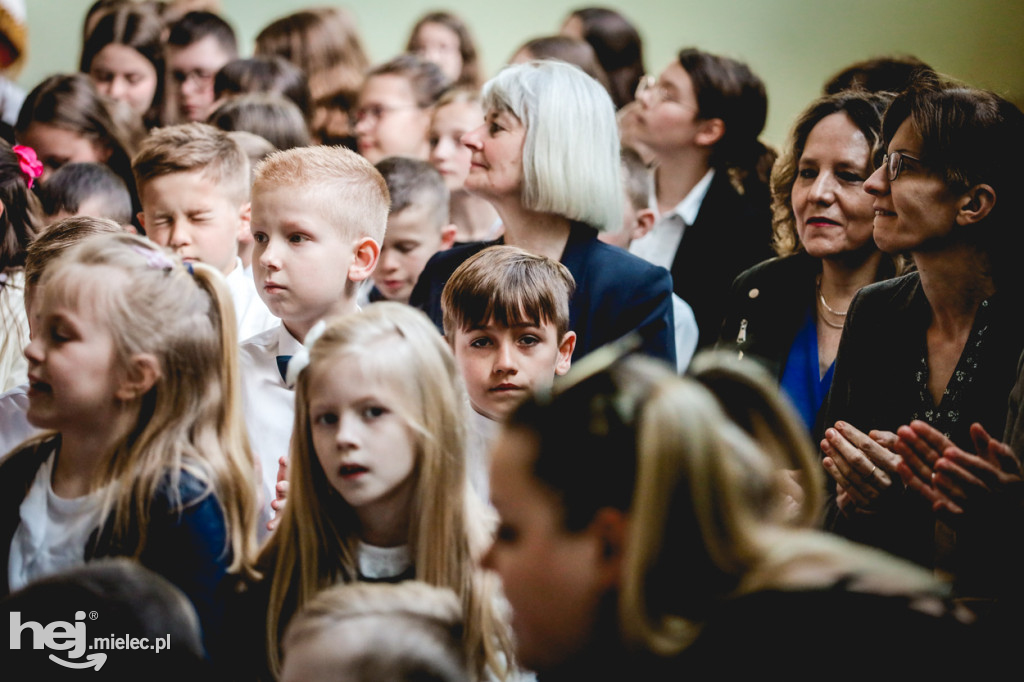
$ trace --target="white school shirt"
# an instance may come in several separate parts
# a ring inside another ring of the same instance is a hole
[[[675,338],[677,371],[680,375],[685,372],[696,350],[699,336],[699,329],[692,308],[677,295],[673,293],[672,298],[675,329]]]
[[[468,432],[466,454],[466,469],[468,481],[477,494],[485,503],[489,503],[489,486],[490,450],[497,435],[500,423],[481,414],[471,407],[468,407]]]
[[[89,537],[99,526],[103,488],[81,497],[69,499],[58,497],[52,489],[51,480],[54,457],[52,453],[38,470],[27,495],[19,507],[20,523],[13,536],[10,549],[8,578],[9,588],[12,592],[38,579],[85,564],[85,550]]]
[[[302,347],[302,343],[292,336],[282,324],[278,325],[242,342],[239,355],[243,410],[251,446],[261,465],[265,491],[264,504],[268,506],[275,496],[279,457],[288,456],[294,417],[294,389],[287,386],[279,371],[276,359],[277,355],[295,355]]]
[[[254,281],[251,268],[245,268],[240,258],[236,258],[236,265],[226,277],[227,284],[234,302],[239,340],[246,340],[279,324],[280,320],[272,315],[258,294]]]
[[[28,384],[23,384],[14,388],[0,396],[0,457],[12,450],[28,438],[42,431],[29,423],[26,416],[28,405]]]
[[[671,210],[658,216],[654,226],[647,235],[633,241],[629,247],[629,252],[670,271],[687,225],[692,225],[696,219],[714,176],[715,171],[711,168],[691,190],[684,199]],[[657,212],[657,201],[652,192],[650,207]]]

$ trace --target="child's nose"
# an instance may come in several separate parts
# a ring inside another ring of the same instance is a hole
[[[497,356],[495,360],[495,370],[499,372],[510,373],[516,373],[515,351],[512,344],[500,344],[497,350]]]

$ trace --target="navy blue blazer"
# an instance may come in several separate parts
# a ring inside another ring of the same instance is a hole
[[[585,224],[574,222],[561,260],[576,280],[576,289],[569,306],[570,328],[578,334],[573,360],[577,360],[593,350],[636,330],[642,335],[642,352],[675,365],[674,322],[672,304],[672,281],[668,271],[597,239],[597,230]],[[503,238],[493,241],[468,244],[437,253],[426,265],[410,298],[410,304],[426,312],[438,327],[442,329],[441,293],[452,273],[469,257],[488,247],[503,244]]]

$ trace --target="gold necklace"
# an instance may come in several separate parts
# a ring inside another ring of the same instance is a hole
[[[829,306],[824,297],[821,288],[821,277],[819,274],[816,280],[816,288],[819,300],[825,311],[838,317],[845,318],[848,312],[849,311],[839,311],[835,310]],[[844,325],[843,323],[837,324],[827,320],[824,316],[820,316],[820,319],[828,326],[835,329],[842,329]]]

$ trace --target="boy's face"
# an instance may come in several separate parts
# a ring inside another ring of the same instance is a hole
[[[560,339],[553,324],[546,322],[535,325],[529,323],[508,327],[498,324],[492,318],[485,325],[469,329],[456,330],[453,339],[453,350],[466,384],[471,402],[476,411],[493,420],[503,420],[525,398],[537,390],[550,386],[555,376],[565,374],[569,369],[576,338],[575,332],[566,332]]]
[[[174,91],[180,116],[183,121],[201,121],[205,120],[214,101],[214,78],[217,72],[235,57],[222,47],[214,36],[209,35],[186,46],[167,46],[167,70],[170,77],[169,82]]]
[[[150,240],[171,249],[185,260],[203,262],[227,275],[235,268],[239,236],[249,228],[249,202],[238,205],[231,200],[222,186],[213,181],[200,170],[161,175],[144,183],[140,198],[143,210],[138,216]]]
[[[322,199],[293,186],[265,187],[256,186],[253,193],[252,230],[254,239],[253,268],[255,284],[261,298],[273,314],[281,319],[290,333],[301,341],[312,326],[321,319],[355,311],[355,285],[348,285],[366,279],[373,272],[379,253],[379,246],[372,238],[360,235],[347,237],[345,228],[328,222],[321,203]]]
[[[386,299],[406,303],[426,263],[437,251],[449,248],[454,241],[455,229],[452,225],[436,226],[429,206],[413,204],[388,218],[387,229],[381,250],[380,261],[373,275],[373,282]]]

